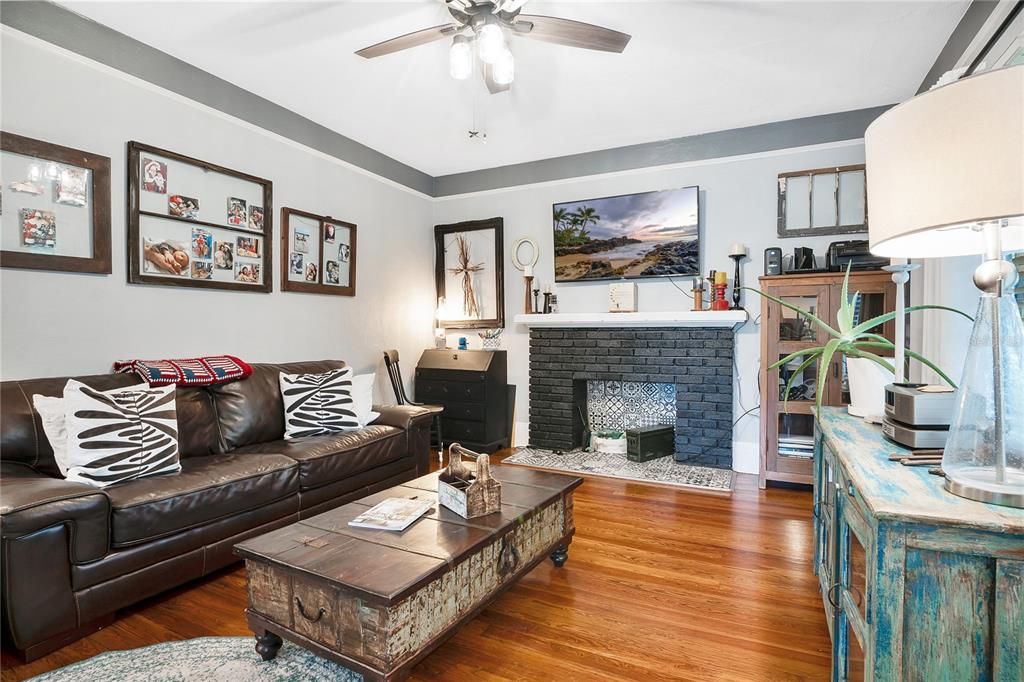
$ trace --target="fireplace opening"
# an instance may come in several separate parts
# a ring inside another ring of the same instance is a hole
[[[657,425],[674,426],[676,421],[676,387],[669,383],[588,380],[586,384],[586,402],[587,420],[591,431],[624,430]]]

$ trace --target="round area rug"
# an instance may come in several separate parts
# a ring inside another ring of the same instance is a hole
[[[254,650],[255,640],[251,637],[207,637],[163,643],[136,649],[110,652],[31,678],[30,682],[93,682],[100,680],[129,682],[360,682],[362,676],[286,641],[273,661],[264,662]]]

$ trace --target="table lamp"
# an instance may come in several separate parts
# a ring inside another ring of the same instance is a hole
[[[983,254],[984,260],[974,273],[974,284],[982,291],[942,462],[948,490],[960,496],[996,504],[1024,508],[1024,325],[1011,296],[1017,274],[1002,252],[1024,248],[1024,69],[1023,65],[983,73],[931,90],[887,111],[872,123],[865,133],[870,245],[873,254],[890,257],[927,258]]]

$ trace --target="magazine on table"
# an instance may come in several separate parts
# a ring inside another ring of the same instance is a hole
[[[428,500],[401,498],[388,498],[347,523],[351,526],[362,528],[396,531],[403,531],[424,514],[434,507],[434,501]]]

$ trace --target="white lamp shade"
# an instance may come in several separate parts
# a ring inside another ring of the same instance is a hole
[[[983,253],[986,240],[971,227],[981,221],[1009,219],[1002,232],[1002,248],[1007,251],[1024,249],[1024,64],[970,77],[920,95],[885,112],[869,126],[865,134],[869,237],[871,252],[879,256],[927,258]]]

